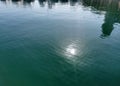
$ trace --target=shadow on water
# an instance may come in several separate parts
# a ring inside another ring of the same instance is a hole
[[[100,37],[103,38],[110,36],[112,32],[114,29],[114,24],[116,23],[120,23],[120,0],[38,0],[41,7],[44,7],[47,2],[48,8],[49,8],[51,9],[53,5],[55,5],[57,3],[66,4],[64,3],[69,3],[71,7],[72,6],[75,6],[76,4],[77,2],[77,4],[82,3],[83,6],[85,6],[93,8],[93,10],[96,9],[98,11],[104,11],[106,12],[105,15],[104,23],[101,25],[102,31],[102,33]],[[18,4],[18,2],[22,4],[23,5],[29,5],[34,2],[36,1],[34,0],[0,0],[3,1],[5,3],[9,2],[7,1]]]

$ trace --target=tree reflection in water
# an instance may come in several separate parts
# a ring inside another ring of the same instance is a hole
[[[106,12],[104,22],[101,26],[102,30],[102,32],[101,37],[103,38],[109,36],[112,32],[114,28],[114,24],[116,23],[120,23],[120,0],[38,0],[40,5],[40,6],[44,7],[47,2],[49,8],[52,8],[53,5],[55,5],[55,3],[59,3],[63,4],[66,3],[70,3],[71,7],[72,6],[76,5],[76,3],[82,3],[83,6],[88,6],[92,8],[97,9],[99,11],[104,11]],[[2,1],[6,3],[6,2],[10,2],[18,4],[18,2],[24,5],[29,5],[36,0],[0,0]]]
[[[95,8],[100,11],[106,11],[104,22],[101,27],[102,27],[102,33],[101,37],[105,37],[110,35],[114,28],[114,24],[116,23],[120,23],[120,0],[83,0],[84,4],[84,5],[91,6]]]

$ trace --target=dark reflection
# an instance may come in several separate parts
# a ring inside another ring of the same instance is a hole
[[[91,6],[95,8],[100,11],[106,11],[104,22],[101,27],[102,27],[102,33],[101,37],[105,37],[110,35],[114,28],[114,24],[116,23],[120,23],[120,0],[83,0],[83,4],[86,6]]]
[[[7,4],[7,2],[11,2],[18,5],[20,4],[26,6],[24,5],[29,5],[33,2],[35,1],[33,0],[0,0],[1,1]]]
[[[110,35],[112,31],[114,28],[114,24],[116,23],[120,23],[120,15],[119,11],[113,12],[113,13],[108,11],[105,16],[105,19],[103,24],[102,25],[102,30],[103,34],[101,36],[105,37]]]
[[[54,6],[56,2],[57,4],[58,2],[62,4],[69,3],[70,3],[71,6],[73,6],[77,3],[81,1],[82,0],[38,0],[40,5],[41,6],[45,6],[46,2],[48,5],[48,7],[52,8],[53,4]],[[23,4],[23,5],[30,4],[36,0],[0,0],[0,1],[7,2],[18,3],[19,2]]]
[[[44,7],[45,5],[46,4],[47,4],[49,8],[53,8],[51,7],[57,3],[65,4],[66,3],[68,4],[69,2],[70,6],[75,6],[77,4],[82,3],[83,6],[87,6],[92,8],[92,10],[96,10],[100,12],[103,11],[105,11],[106,12],[104,22],[101,26],[102,30],[102,34],[101,37],[105,37],[109,36],[112,32],[114,28],[114,24],[116,23],[120,23],[120,0],[38,0],[38,1],[40,5],[40,6]],[[18,4],[18,2],[24,5],[29,5],[36,0],[0,0],[2,1],[6,3],[6,2],[10,2]]]
[[[64,4],[68,3],[69,1],[70,3],[70,5],[73,6],[79,1],[77,0],[39,0],[40,7],[41,5],[42,7],[45,6],[45,2],[47,2],[49,8],[52,8],[52,6],[59,2],[59,3]]]

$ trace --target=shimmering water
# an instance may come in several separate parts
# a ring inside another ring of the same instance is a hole
[[[120,4],[119,0],[38,0],[1,0],[0,3],[0,86],[120,86],[120,23]]]

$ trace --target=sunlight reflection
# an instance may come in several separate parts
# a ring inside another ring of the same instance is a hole
[[[76,54],[76,49],[72,48],[68,48],[67,51],[69,54],[74,55]]]
[[[71,44],[67,46],[65,50],[65,54],[70,57],[77,55],[77,49],[75,44]]]
[[[64,44],[63,51],[62,52],[64,53],[62,53],[64,56],[66,60],[71,62],[71,61],[75,63],[80,55],[81,55],[82,52],[79,45],[80,45],[79,41],[73,41],[75,42],[72,41],[66,44]]]

